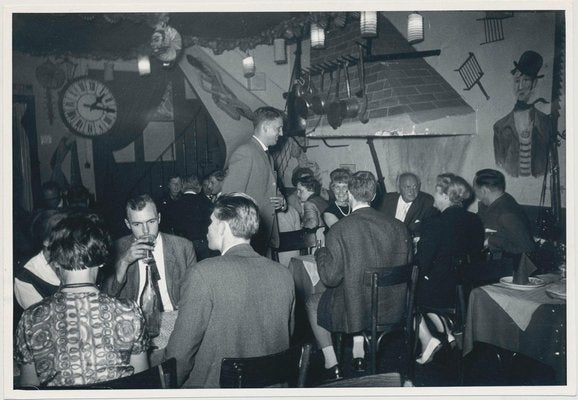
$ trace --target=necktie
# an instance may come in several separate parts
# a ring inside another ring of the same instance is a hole
[[[514,107],[514,111],[521,111],[529,109],[534,107],[536,103],[541,103],[548,104],[550,103],[543,98],[538,98],[538,99],[531,103],[527,103],[522,101],[517,101]]]

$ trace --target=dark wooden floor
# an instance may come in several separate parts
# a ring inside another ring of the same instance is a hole
[[[475,349],[463,360],[463,378],[460,384],[458,369],[459,349],[446,347],[439,351],[431,363],[424,365],[415,364],[415,376],[412,383],[417,387],[491,386],[512,386],[557,385],[553,369],[539,362],[524,356],[511,353],[483,343],[477,343]],[[402,335],[393,334],[383,339],[378,358],[378,373],[402,371],[406,357]],[[312,355],[309,377],[308,386],[316,386],[323,381],[323,357],[321,352],[317,350]],[[343,346],[343,360],[339,362],[345,378],[355,377],[368,373],[357,373],[351,369],[351,344],[346,341]]]

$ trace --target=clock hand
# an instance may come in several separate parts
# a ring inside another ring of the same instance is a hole
[[[104,107],[98,106],[95,104],[89,104],[83,103],[83,106],[90,108],[91,112],[93,110],[101,110],[106,112],[115,113],[116,111],[117,110],[108,107]]]
[[[106,107],[102,107],[94,105],[96,106],[91,107],[96,110],[100,110],[111,113],[116,113],[116,110],[112,108]]]

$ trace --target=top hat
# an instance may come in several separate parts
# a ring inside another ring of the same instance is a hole
[[[517,69],[519,71],[523,74],[531,77],[535,79],[537,78],[541,78],[545,75],[538,75],[538,73],[541,68],[543,63],[543,59],[541,55],[536,52],[532,51],[525,51],[521,56],[518,62],[513,62],[515,68],[510,71],[513,75]]]

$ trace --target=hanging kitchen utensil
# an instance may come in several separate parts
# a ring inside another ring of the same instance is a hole
[[[337,129],[341,124],[343,119],[342,112],[342,105],[339,99],[340,73],[341,64],[338,64],[336,85],[335,92],[335,97],[333,101],[327,106],[327,120],[329,124],[333,129]]]
[[[48,117],[50,125],[53,125],[54,113],[54,108],[52,94],[52,90],[57,89],[63,86],[66,80],[66,75],[64,71],[56,65],[49,59],[48,59],[36,69],[36,77],[39,82],[45,89],[45,99]]]
[[[467,87],[463,90],[470,90],[473,86],[477,84],[482,92],[485,96],[487,100],[491,99],[481,84],[480,79],[484,74],[474,54],[470,52],[469,56],[463,64],[457,69],[455,71],[459,72],[460,75]]]
[[[311,100],[311,108],[314,113],[318,115],[323,115],[325,112],[325,93],[324,88],[325,72],[325,68],[323,68],[321,73],[320,80],[320,91],[313,96]]]
[[[343,118],[354,118],[358,116],[359,110],[359,98],[351,96],[350,80],[348,67],[350,62],[346,61],[344,66],[346,81],[347,99],[341,101],[342,107]]]
[[[295,107],[297,112],[300,117],[305,118],[313,115],[312,106],[312,101],[315,94],[316,90],[311,80],[311,74],[309,74],[308,77],[306,89],[303,92],[302,96],[296,99]]]
[[[368,105],[368,101],[366,92],[365,75],[364,65],[363,46],[359,42],[359,60],[358,64],[360,87],[360,96],[361,98],[360,103],[360,107],[358,117],[359,121],[364,124],[368,123],[369,119],[368,111],[367,107]]]

